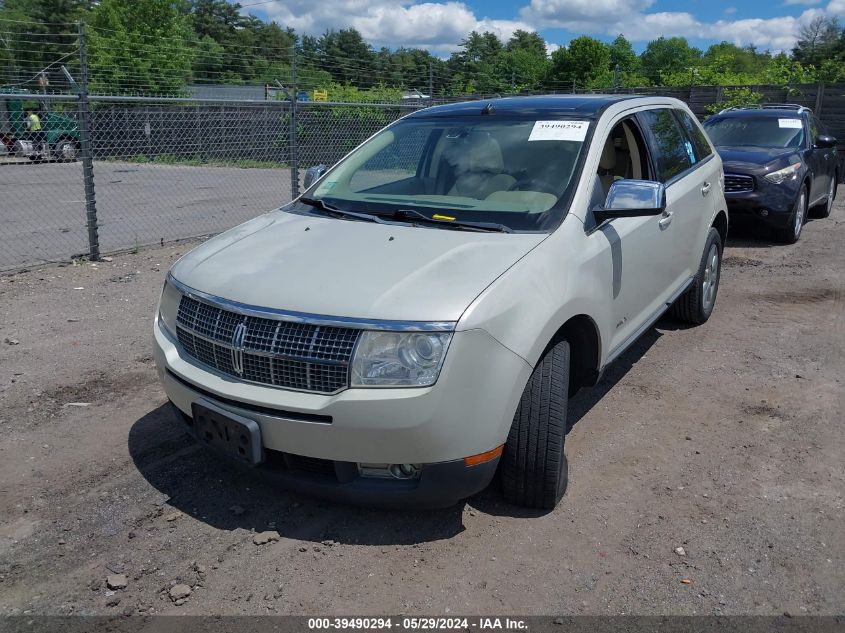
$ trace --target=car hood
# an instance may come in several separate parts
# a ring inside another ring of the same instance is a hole
[[[368,319],[419,321],[457,321],[465,309],[487,286],[545,238],[546,234],[485,233],[344,220],[277,211],[243,224],[201,245],[176,263],[171,272],[179,282],[200,291],[244,304],[321,315]]]
[[[727,173],[732,169],[738,169],[744,171],[760,171],[773,162],[789,164],[791,157],[796,156],[796,149],[786,148],[773,148],[746,146],[740,147],[719,146],[717,150],[723,162],[724,169]]]

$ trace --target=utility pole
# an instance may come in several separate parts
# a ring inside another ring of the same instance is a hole
[[[614,93],[618,92],[620,85],[620,65],[617,63],[615,66],[614,70],[613,91]]]
[[[429,76],[428,80],[429,86],[428,85],[429,95],[429,101],[433,103],[434,95],[433,72],[433,61],[429,58],[428,66]]]

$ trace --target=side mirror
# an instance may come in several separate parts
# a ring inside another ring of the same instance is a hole
[[[303,184],[304,184],[304,189],[308,189],[327,172],[327,165],[321,164],[319,165],[310,167],[305,172]]]
[[[593,211],[597,224],[614,218],[629,217],[641,217],[659,215],[665,210],[666,204],[665,187],[662,183],[651,181],[623,179],[612,182],[604,207]]]
[[[837,143],[837,139],[834,137],[826,135],[819,135],[816,140],[815,147],[820,148],[827,148],[836,147]]]

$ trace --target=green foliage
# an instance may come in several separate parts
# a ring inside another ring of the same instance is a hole
[[[739,88],[729,88],[725,90],[722,100],[716,103],[708,105],[706,109],[709,113],[714,113],[726,108],[733,107],[739,107],[757,105],[762,101],[763,97],[762,93],[755,92],[750,89],[745,87]]]
[[[593,38],[586,36],[582,36],[571,40],[566,48],[559,49],[552,54],[549,76],[551,81],[560,83],[564,86],[572,85],[578,88],[589,87],[594,84],[609,71],[611,62],[611,50],[609,46]]]
[[[680,37],[666,38],[662,36],[650,42],[640,57],[643,74],[656,84],[660,84],[665,76],[669,76],[674,73],[687,71],[696,65],[701,56],[701,50],[689,46],[686,38]]]
[[[90,84],[94,90],[112,93],[132,91],[160,94],[179,94],[190,79],[194,50],[190,45],[192,34],[188,18],[176,10],[179,3],[173,0],[146,0],[140,3],[133,0],[102,0],[91,14],[89,34],[89,48]]]
[[[53,63],[51,83],[63,84],[56,60],[74,69],[77,35],[72,23],[81,19],[88,23],[91,88],[104,92],[183,95],[189,83],[267,84],[288,89],[292,88],[294,52],[296,56],[296,84],[300,90],[329,89],[331,99],[370,102],[380,99],[398,102],[404,90],[414,89],[439,96],[572,89],[606,90],[656,86],[720,85],[725,86],[772,84],[791,88],[808,83],[845,81],[845,31],[835,18],[821,16],[804,26],[792,55],[772,54],[726,42],[716,43],[702,53],[682,37],[656,38],[638,55],[623,34],[608,43],[586,36],[578,37],[549,57],[544,39],[534,31],[518,30],[506,42],[489,32],[470,32],[447,60],[419,48],[375,49],[353,28],[327,32],[318,37],[299,35],[290,27],[244,14],[242,6],[229,0],[0,0],[0,54],[0,84],[33,89],[35,72]]]

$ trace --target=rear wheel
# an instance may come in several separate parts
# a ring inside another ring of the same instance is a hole
[[[568,398],[570,361],[570,348],[567,341],[561,340],[548,349],[532,373],[518,406],[502,457],[501,474],[503,493],[508,502],[527,507],[553,509],[565,492],[568,478],[568,466],[564,451]]]
[[[697,273],[690,288],[676,300],[670,309],[670,313],[676,318],[685,322],[698,325],[707,321],[711,315],[714,308],[720,280],[722,249],[721,237],[716,229],[711,226]]]
[[[797,242],[800,237],[806,217],[807,211],[807,190],[806,185],[803,185],[796,201],[794,210],[790,217],[789,225],[785,228],[780,230],[776,235],[779,241],[788,244],[793,244]]]

